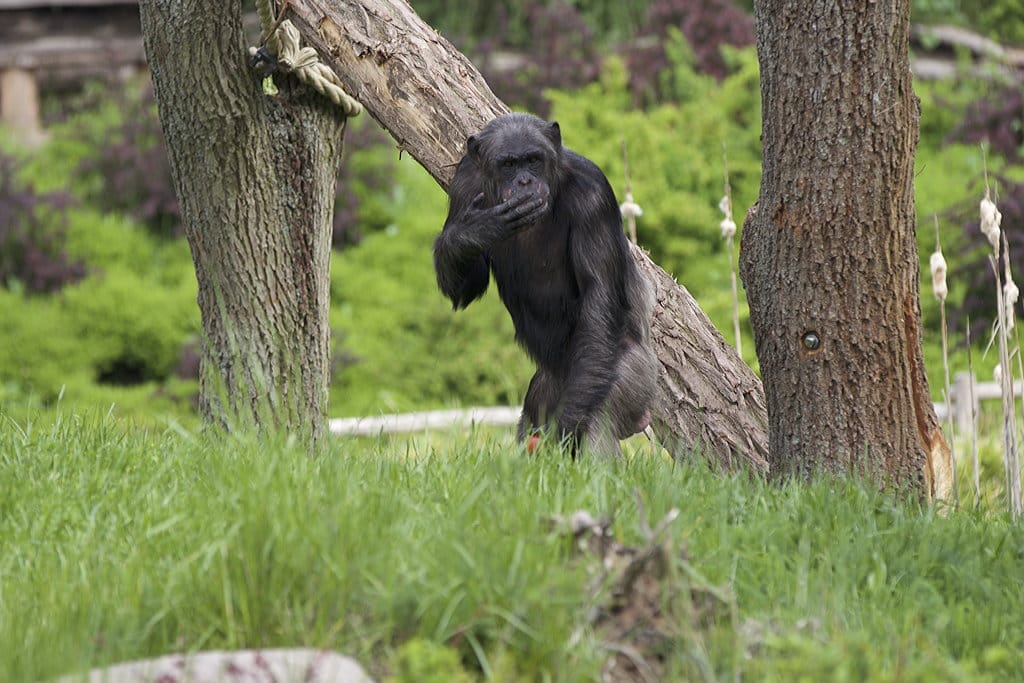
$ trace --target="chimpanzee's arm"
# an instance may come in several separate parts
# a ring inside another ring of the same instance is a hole
[[[480,238],[485,236],[474,234],[467,211],[482,189],[478,168],[467,156],[460,162],[449,188],[449,213],[442,231],[435,241],[434,250],[434,259],[437,282],[442,293],[450,299],[456,309],[465,307],[485,293],[489,280],[489,267],[485,252],[490,243],[484,244]]]
[[[464,308],[486,291],[489,279],[489,251],[493,245],[531,223],[544,203],[542,197],[519,197],[491,207],[486,206],[482,191],[481,170],[468,154],[460,163],[449,187],[449,213],[442,231],[435,242],[434,249],[435,269],[439,288],[452,302],[455,309]]]
[[[572,342],[568,382],[559,427],[563,434],[574,434],[579,440],[604,403],[615,380],[616,366],[628,311],[625,288],[628,248],[622,230],[621,218],[614,194],[600,170],[586,159],[578,158],[574,163],[574,182],[563,190],[562,199],[571,227],[569,257],[580,294],[580,308]]]

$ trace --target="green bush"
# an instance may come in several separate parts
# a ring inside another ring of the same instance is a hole
[[[5,149],[21,151],[25,162],[19,174],[23,181],[33,184],[39,192],[69,191],[78,199],[83,200],[99,191],[102,185],[102,179],[93,174],[83,174],[79,172],[82,162],[96,156],[98,146],[105,144],[110,134],[124,119],[124,108],[120,98],[108,93],[95,99],[96,105],[73,114],[66,119],[49,127],[49,138],[46,144],[29,150],[22,149],[19,140],[6,136],[0,139],[0,145]]]
[[[102,350],[89,340],[82,340],[68,324],[62,301],[53,297],[28,297],[23,294],[0,289],[0,362],[0,385],[7,387],[2,395],[10,399],[21,399],[33,394],[44,402],[52,402],[66,385],[80,386],[91,382],[92,369]]]
[[[81,339],[94,343],[98,351],[92,365],[97,381],[116,384],[133,384],[146,381],[165,379],[176,365],[183,342],[198,330],[198,317],[188,284],[183,284],[176,288],[162,287],[135,274],[120,270],[111,270],[103,274],[90,277],[75,286],[66,288],[63,303],[70,329]]]
[[[186,416],[191,413],[190,396],[195,390],[195,382],[167,379],[178,360],[184,341],[198,330],[198,312],[195,305],[195,285],[186,245],[179,241],[161,243],[150,238],[133,223],[116,216],[98,214],[89,209],[77,207],[69,212],[65,247],[72,257],[88,263],[89,277],[53,296],[27,296],[23,293],[0,290],[0,396],[0,401],[9,406],[37,400],[49,406],[60,396],[77,407],[122,405],[120,413],[151,419],[159,413]]]
[[[69,213],[65,246],[70,256],[84,261],[93,272],[113,267],[126,269],[140,276],[153,271],[154,263],[158,249],[158,242],[152,238],[135,222],[121,215],[101,213],[87,207],[77,207]]]

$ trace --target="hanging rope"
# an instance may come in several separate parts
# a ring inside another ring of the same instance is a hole
[[[257,10],[260,17],[266,48],[276,59],[275,70],[295,74],[300,81],[312,87],[341,108],[346,116],[353,117],[361,113],[362,105],[344,91],[342,84],[336,73],[320,62],[318,54],[313,47],[301,47],[301,37],[298,30],[291,21],[279,18],[275,21],[272,4],[273,0],[256,0]],[[250,48],[250,53],[256,61],[263,59],[263,48]]]

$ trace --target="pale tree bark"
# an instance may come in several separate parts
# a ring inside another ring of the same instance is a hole
[[[249,67],[240,0],[143,0],[140,4],[145,45],[185,229],[195,263],[205,341],[200,396],[202,412],[208,420],[228,425],[257,423],[317,437],[325,427],[329,361],[328,303],[330,238],[336,172],[342,149],[344,118],[332,104],[286,77],[277,79],[281,95],[271,98],[261,93],[259,79]]]
[[[771,473],[773,477],[805,476],[816,470],[863,473],[883,484],[948,498],[952,482],[949,451],[931,404],[922,360],[918,258],[914,227],[913,162],[918,133],[919,106],[912,90],[908,54],[909,4],[904,0],[882,0],[870,3],[837,3],[826,0],[761,0],[754,3],[763,105],[763,169],[759,201],[746,217],[741,248],[741,267],[768,405]]]
[[[508,108],[495,97],[472,64],[445,39],[427,25],[402,0],[290,0],[290,15],[307,43],[317,48],[323,61],[333,68],[349,91],[442,186],[446,188],[465,149],[465,139]],[[633,255],[655,283],[658,296],[653,335],[661,364],[661,396],[655,408],[653,426],[658,437],[675,452],[696,451],[703,453],[715,468],[730,469],[740,466],[763,472],[766,468],[767,418],[760,381],[717,331],[686,290],[637,249]]]

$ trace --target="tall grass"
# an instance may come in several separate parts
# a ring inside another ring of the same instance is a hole
[[[675,680],[742,677],[751,680],[1008,680],[1024,669],[1024,584],[1019,580],[1024,530],[1004,517],[958,512],[942,518],[926,508],[836,480],[773,488],[744,475],[721,479],[698,466],[676,465],[645,449],[617,461],[569,461],[556,452],[523,457],[505,434],[481,433],[409,440],[330,441],[316,459],[285,438],[215,438],[172,432],[161,434],[125,430],[104,418],[63,417],[44,430],[0,419],[0,681],[38,681],[85,667],[183,650],[304,645],[336,649],[359,657],[379,679],[396,672],[405,644],[422,642],[452,649],[465,671],[502,680],[594,680],[609,653],[588,624],[596,566],[549,526],[546,518],[583,509],[612,516],[615,535],[627,545],[643,542],[636,493],[651,524],[675,506],[682,512],[667,532],[686,553],[691,574],[735,592],[737,617],[694,623],[666,653],[666,672]]]

